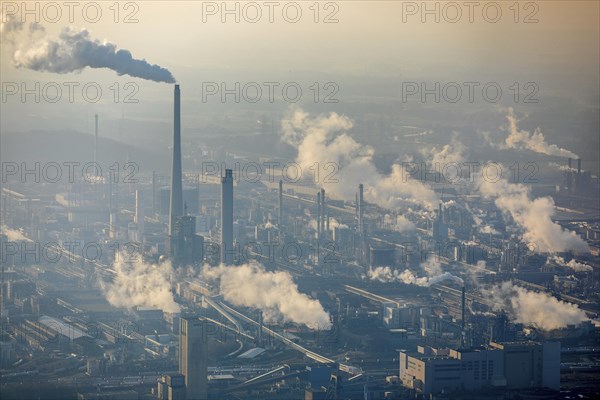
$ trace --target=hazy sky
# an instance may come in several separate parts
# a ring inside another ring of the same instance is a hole
[[[221,81],[236,76],[242,81],[293,80],[304,71],[311,71],[315,80],[325,81],[354,75],[357,80],[367,77],[387,77],[401,79],[437,79],[451,81],[486,81],[517,80],[521,82],[536,81],[547,95],[558,90],[572,90],[572,97],[597,95],[599,84],[599,1],[554,1],[518,2],[519,14],[515,16],[514,1],[478,2],[472,10],[473,22],[469,22],[469,8],[462,2],[428,2],[427,7],[439,9],[440,22],[436,24],[434,15],[423,15],[420,2],[384,1],[343,1],[319,3],[319,22],[315,23],[314,1],[277,2],[273,12],[274,23],[269,22],[269,9],[264,2],[256,2],[263,16],[257,23],[249,22],[257,8],[239,1],[240,22],[236,24],[234,15],[222,15],[222,2],[179,1],[137,1],[126,7],[125,1],[120,3],[119,23],[114,22],[113,2],[101,2],[102,15],[96,23],[87,22],[82,16],[83,2],[74,10],[74,22],[69,24],[67,7],[62,7],[62,18],[53,22],[44,17],[45,2],[40,2],[41,24],[46,28],[48,37],[56,37],[65,26],[89,29],[91,38],[114,43],[120,49],[128,49],[133,56],[169,69],[182,86],[184,96],[200,96],[202,81]],[[13,53],[27,38],[27,32],[2,34],[2,82],[11,82],[99,82],[105,90],[115,82],[136,82],[139,86],[138,98],[147,105],[163,100],[172,91],[164,85],[129,77],[119,77],[113,71],[86,68],[81,73],[55,74],[15,68],[12,63]],[[8,101],[2,116],[9,119],[4,128],[15,128],[15,117],[48,112],[50,106]],[[98,104],[83,104],[86,113],[109,112],[110,99],[107,93]],[[287,19],[295,17],[294,3],[303,11],[298,23],[289,23],[284,18],[283,8],[287,7]],[[22,2],[3,2],[3,9],[11,11]],[[123,23],[123,19],[131,12],[138,23]],[[332,13],[338,23],[323,23],[323,18]],[[496,4],[503,14],[496,23],[488,22],[496,17]],[[144,114],[144,104],[126,112]],[[456,16],[456,4],[462,15],[455,24],[449,21]],[[88,19],[94,19],[94,7],[88,7]],[[202,12],[212,8],[217,7],[215,16]],[[32,22],[35,16],[27,14],[25,22]],[[237,2],[227,2],[227,7],[234,9]],[[53,18],[54,10],[47,8],[48,17]],[[528,17],[535,19],[531,24],[522,22]],[[22,129],[33,128],[24,122]]]

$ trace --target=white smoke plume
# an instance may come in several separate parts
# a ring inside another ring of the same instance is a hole
[[[105,68],[113,70],[119,75],[126,75],[159,82],[174,83],[175,79],[170,71],[157,65],[148,63],[145,59],[134,59],[131,52],[125,49],[117,49],[116,45],[106,41],[102,42],[92,39],[89,32],[85,29],[78,30],[72,27],[67,27],[62,30],[58,38],[49,37],[43,26],[37,23],[30,23],[28,33],[19,39],[13,36],[23,30],[24,24],[17,21],[18,17],[3,15],[1,29],[3,37],[9,37],[5,40],[14,47],[12,57],[13,64],[17,68],[25,68],[37,71],[49,72],[62,74],[81,71],[87,67],[92,68]]]
[[[336,219],[332,217],[329,218],[330,224],[329,222],[330,231],[333,232],[335,228],[348,228],[348,225],[345,224],[340,222]],[[309,222],[309,226],[316,231],[318,228],[316,219],[311,219]],[[325,226],[327,225],[326,223]]]
[[[574,232],[564,229],[559,225],[551,220],[555,212],[554,203],[552,197],[543,197],[530,200],[530,189],[526,185],[509,183],[506,179],[502,178],[496,182],[486,179],[481,179],[479,191],[486,198],[494,198],[496,206],[501,210],[510,214],[512,218],[523,230],[522,240],[526,243],[533,245],[533,250],[539,253],[557,253],[571,250],[577,253],[589,252],[589,248],[586,242]]]
[[[260,264],[253,262],[238,266],[227,266],[221,265],[217,267],[204,266],[203,275],[206,279],[219,281],[220,292],[226,300],[235,305],[256,308],[262,310],[267,321],[289,321],[300,324],[304,324],[313,329],[329,329],[331,325],[329,315],[319,302],[300,292],[289,273],[281,271],[273,272],[266,271]]]
[[[395,230],[401,232],[405,232],[414,230],[416,227],[414,223],[406,218],[404,215],[398,215],[396,218]]]
[[[8,239],[8,241],[14,242],[23,241],[32,242],[32,240],[26,237],[23,233],[18,230],[8,228],[8,226],[4,225],[2,225],[0,229],[0,233],[6,235]]]
[[[544,136],[539,127],[532,133],[518,128],[518,121],[511,106],[510,107],[507,115],[509,135],[501,147],[511,149],[527,149],[538,153],[569,158],[578,158],[578,156],[572,152],[552,144],[547,143]]]
[[[532,325],[540,329],[548,331],[563,328],[569,325],[576,325],[589,319],[584,311],[574,304],[559,300],[545,293],[533,292],[512,284],[512,282],[505,282],[500,285],[494,287],[490,289],[482,291],[483,295],[487,297],[496,304],[494,310],[504,310],[514,322]]]
[[[403,271],[397,270],[393,270],[389,267],[377,267],[377,268],[369,270],[368,275],[371,280],[375,280],[384,283],[398,282],[406,284],[410,284],[425,287],[445,281],[449,280],[461,285],[464,284],[462,279],[453,275],[448,272],[441,273],[437,275],[425,277],[416,277],[413,272],[408,269]]]
[[[271,229],[275,228],[275,226],[270,220],[266,222],[264,226],[265,229]]]
[[[547,260],[557,264],[564,267],[567,267],[577,272],[590,272],[594,270],[591,266],[584,263],[577,262],[574,258],[567,262],[566,262],[564,258],[559,256],[553,256]]]
[[[371,147],[360,144],[347,133],[354,125],[348,117],[332,113],[311,118],[307,112],[297,109],[289,119],[282,121],[283,140],[297,149],[298,153],[296,159],[303,171],[311,171],[311,166],[319,165],[323,176],[331,171],[325,167],[331,165],[336,167],[334,179],[318,179],[331,197],[346,200],[354,200],[358,184],[363,183],[365,188],[365,200],[389,209],[408,204],[418,204],[432,210],[438,202],[437,196],[430,187],[410,177],[401,164],[393,164],[389,175],[383,175],[378,172],[373,162],[374,151]]]
[[[443,272],[441,266],[441,264],[437,258],[433,256],[429,256],[427,260],[421,263],[420,266],[426,273],[429,277],[431,277],[442,274]]]
[[[101,287],[107,300],[114,306],[131,310],[135,307],[148,307],[160,309],[166,312],[180,312],[180,306],[175,302],[172,291],[173,269],[169,261],[159,264],[152,264],[144,262],[139,255],[135,255],[119,252],[113,265],[116,274],[111,282],[101,282]]]
[[[422,151],[423,155],[429,158],[430,163],[434,166],[438,165],[443,168],[445,166],[451,164],[457,164],[462,166],[467,148],[459,140],[455,134],[449,144],[444,145],[441,149],[434,147],[427,151]]]

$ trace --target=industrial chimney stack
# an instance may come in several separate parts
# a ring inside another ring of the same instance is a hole
[[[183,201],[182,178],[181,143],[180,118],[180,90],[179,85],[175,85],[174,92],[174,121],[173,132],[172,155],[171,183],[170,198],[169,233],[172,242],[173,240],[175,225],[177,218],[183,215]]]
[[[95,132],[94,151],[94,163],[97,163],[98,161],[98,114],[95,114]]]

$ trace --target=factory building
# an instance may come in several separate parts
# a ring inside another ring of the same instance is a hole
[[[186,400],[186,394],[185,379],[184,375],[180,374],[171,374],[167,375],[163,375],[158,383],[158,400]]]
[[[492,342],[486,347],[467,349],[441,349],[419,346],[417,352],[400,351],[399,376],[403,386],[423,394],[429,394],[455,390],[468,391],[489,387],[499,387],[511,390],[534,388],[543,388],[558,389],[560,385],[560,342],[554,342],[536,343],[538,342],[498,343]]]
[[[534,387],[545,387],[553,389],[560,389],[560,342],[546,342],[542,343],[532,342],[511,342],[501,343],[491,342],[489,347],[500,349],[504,351],[504,374],[506,378],[508,389],[514,389]]]

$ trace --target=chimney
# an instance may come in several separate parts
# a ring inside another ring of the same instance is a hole
[[[221,177],[221,245],[220,251],[221,255],[221,263],[227,265],[233,265],[234,261],[233,234],[233,175],[231,169],[225,169],[225,177]]]
[[[568,166],[570,170],[572,167],[572,158],[569,157],[568,160]]]
[[[155,218],[156,214],[156,174],[154,170],[152,172],[152,218]]]
[[[321,212],[320,219],[321,225],[320,229],[323,236],[327,234],[325,230],[325,225],[326,205],[326,200],[325,191],[322,187],[321,192]]]
[[[174,120],[173,131],[172,154],[171,184],[170,197],[169,233],[173,239],[176,219],[183,215],[183,201],[182,178],[181,142],[180,117],[180,89],[179,85],[175,85],[174,90]]]
[[[317,240],[320,241],[321,239],[321,192],[317,192]]]
[[[283,181],[279,179],[278,198],[278,222],[280,230],[284,229],[283,228]]]
[[[138,232],[138,241],[143,242],[144,228],[144,208],[139,188],[135,193],[136,202],[135,207],[135,221],[133,221],[137,224]]]
[[[581,172],[581,160],[580,158],[576,161],[578,162],[577,171],[578,169],[578,174],[582,173]]]
[[[94,151],[94,163],[97,163],[98,161],[98,114],[95,114],[95,132]]]
[[[462,287],[461,296],[461,324],[464,331],[465,323],[465,311],[466,291],[465,286]]]
[[[363,200],[364,188],[362,182],[358,187],[358,217],[359,233],[361,236],[364,232],[364,226],[363,215],[364,207]]]

